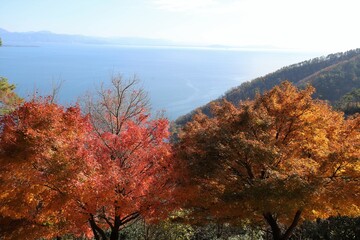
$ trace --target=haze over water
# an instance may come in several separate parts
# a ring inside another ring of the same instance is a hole
[[[247,50],[200,48],[152,47],[135,47],[92,45],[50,45],[38,47],[0,47],[0,75],[8,78],[10,82],[16,84],[18,93],[24,97],[33,94],[34,89],[38,89],[40,95],[49,94],[53,83],[63,81],[59,101],[65,104],[73,103],[88,91],[94,91],[103,82],[108,82],[113,75],[121,74],[126,78],[131,77],[135,74],[141,81],[141,85],[149,92],[153,111],[165,110],[167,116],[172,120],[218,97],[231,88],[239,85],[243,82],[248,81],[276,70],[284,66],[323,55],[318,52],[255,51]]]

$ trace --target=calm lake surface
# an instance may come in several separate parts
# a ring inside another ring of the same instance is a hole
[[[163,48],[81,45],[50,45],[52,46],[29,47],[0,47],[0,76],[8,78],[9,82],[16,84],[18,93],[23,97],[32,95],[35,89],[42,95],[49,94],[54,82],[63,81],[59,101],[65,105],[75,103],[77,99],[88,91],[94,91],[103,82],[108,82],[113,75],[121,74],[125,77],[131,77],[135,74],[141,80],[141,84],[150,95],[153,111],[165,110],[167,116],[172,120],[218,97],[231,88],[239,85],[244,82],[266,74],[288,65],[324,55],[324,53],[313,52],[259,51],[200,48]]]

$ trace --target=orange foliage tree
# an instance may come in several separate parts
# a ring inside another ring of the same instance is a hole
[[[46,99],[40,99],[27,102],[11,113],[2,117],[1,122],[0,157],[0,174],[1,190],[0,197],[1,235],[6,239],[35,239],[41,237],[52,237],[72,232],[78,233],[74,229],[81,230],[82,222],[76,221],[76,216],[68,216],[77,208],[73,198],[78,190],[75,183],[79,180],[80,174],[87,174],[92,171],[86,163],[88,152],[83,142],[87,141],[91,126],[86,118],[81,116],[79,108],[75,107],[65,108],[51,103]]]
[[[96,105],[89,104],[90,113],[86,118],[81,115],[79,107],[64,108],[53,103],[49,100],[28,102],[12,113],[3,118],[1,123],[2,129],[0,145],[0,179],[2,186],[0,214],[3,218],[4,226],[14,225],[9,231],[13,233],[5,236],[11,239],[32,239],[39,236],[47,238],[69,234],[79,235],[85,233],[98,239],[118,240],[120,230],[140,216],[152,220],[166,215],[165,206],[168,201],[167,197],[171,187],[171,149],[168,140],[168,123],[166,119],[150,119],[140,104],[138,91],[127,92],[130,86],[124,87],[122,94],[118,95],[123,82],[117,82],[115,93],[111,90],[104,90]],[[99,114],[103,106],[107,110]],[[103,126],[115,126],[112,130]],[[20,226],[15,226],[19,222],[25,223]],[[94,115],[92,109],[99,115]],[[104,125],[105,121],[111,125]]]
[[[266,222],[271,229],[274,239],[288,240],[301,219],[325,218],[334,215],[360,216],[360,184],[360,115],[345,120],[342,113],[333,111],[327,104],[312,99],[313,88],[309,87],[305,90],[299,91],[288,82],[284,83],[252,101],[242,102],[238,108],[226,101],[212,106],[212,118],[200,113],[195,116],[192,122],[188,123],[181,133],[176,155],[185,165],[183,183],[183,187],[179,190],[182,206],[192,210],[193,216],[208,221],[209,217],[215,221],[236,223],[245,220],[253,223]]]

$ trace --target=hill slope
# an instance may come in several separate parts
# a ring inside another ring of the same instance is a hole
[[[282,68],[274,72],[245,83],[228,91],[221,97],[213,101],[225,99],[235,104],[242,100],[253,99],[257,93],[262,93],[269,90],[283,81],[287,80],[299,87],[302,88],[309,84],[316,88],[315,98],[329,101],[334,106],[344,95],[356,89],[360,88],[360,48],[342,53],[331,54],[325,57],[316,58],[288,66]],[[196,112],[200,110],[207,114],[210,114],[210,102],[186,115],[180,117],[174,122],[179,125],[182,125],[189,121]]]

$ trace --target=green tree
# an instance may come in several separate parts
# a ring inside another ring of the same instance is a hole
[[[257,96],[255,100],[246,102],[237,107],[226,101],[212,106],[212,119],[200,113],[188,124],[180,135],[180,141],[177,147],[177,156],[185,166],[183,184],[183,189],[179,189],[179,196],[182,206],[193,210],[193,218],[211,219],[238,224],[242,219],[255,224],[263,222],[270,226],[274,240],[284,240],[289,239],[301,219],[313,220],[340,214],[351,216],[360,216],[360,208],[358,197],[360,190],[358,182],[360,174],[360,116],[344,120],[343,114],[332,110],[327,104],[312,99],[313,88],[309,87],[305,90],[299,91],[287,81],[261,96]]]
[[[21,98],[14,92],[15,86],[16,85],[10,84],[9,84],[7,79],[2,77],[0,77],[0,116],[8,113],[12,111],[17,106],[22,102]]]
[[[346,94],[337,102],[337,108],[345,112],[345,114],[349,115],[357,113],[360,113],[360,88],[357,88]]]

